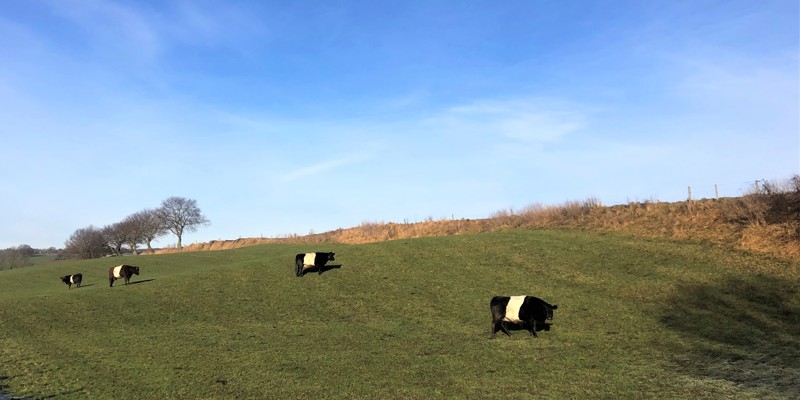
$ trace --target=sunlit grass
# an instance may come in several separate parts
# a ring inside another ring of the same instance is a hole
[[[107,269],[121,259],[60,262],[0,273],[0,386],[17,396],[66,399],[339,398],[792,398],[800,395],[800,320],[798,265],[696,244],[637,239],[613,234],[534,230],[394,241],[361,245],[266,245],[235,250],[129,257],[124,262],[141,266],[142,275],[133,277],[133,285],[108,288]],[[532,294],[559,305],[551,330],[531,339],[523,330],[489,340],[489,298],[501,294]],[[307,251],[336,251],[335,268],[300,278],[294,277],[294,254]],[[57,276],[82,271],[85,287],[68,290]]]

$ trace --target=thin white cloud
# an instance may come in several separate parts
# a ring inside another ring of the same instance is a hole
[[[163,48],[162,40],[153,22],[144,14],[129,6],[109,1],[89,0],[58,0],[49,2],[50,7],[60,15],[71,21],[84,30],[90,37],[89,45],[96,47],[94,50],[101,53],[108,52],[118,55],[121,50],[127,55],[147,60],[157,57]]]
[[[247,11],[229,1],[215,2],[179,1],[170,15],[160,21],[161,30],[178,40],[189,44],[222,45],[229,47],[241,47],[240,50],[245,51],[245,46],[261,38],[266,34],[265,21],[254,17],[252,10]]]
[[[340,167],[364,161],[365,157],[349,157],[322,162],[300,168],[289,172],[280,177],[280,181],[287,182],[294,181],[301,178],[305,178],[310,176],[319,175]]]
[[[574,106],[568,107],[563,102],[552,100],[513,99],[511,100],[479,100],[468,104],[451,107],[423,122],[429,129],[449,134],[471,137],[481,137],[524,144],[539,144],[558,140],[585,127],[587,123],[587,114]]]
[[[246,48],[265,35],[263,23],[239,6],[226,2],[207,2],[177,1],[166,5],[155,13],[150,9],[121,1],[87,0],[56,0],[47,2],[51,11],[71,22],[81,30],[85,36],[83,42],[94,55],[121,60],[125,63],[156,63],[161,56],[177,45],[213,45],[237,49],[241,52],[250,51]]]
[[[676,60],[675,64],[684,75],[677,85],[677,92],[697,104],[708,104],[716,106],[728,107],[732,104],[738,104],[766,108],[789,109],[796,114],[800,80],[797,68],[799,57],[795,54],[787,54],[784,59],[774,60],[766,59],[750,60],[732,56],[719,56],[714,59],[703,57],[693,57],[686,55]]]

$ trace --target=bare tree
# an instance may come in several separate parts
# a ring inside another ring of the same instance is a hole
[[[124,239],[124,243],[128,245],[133,255],[138,255],[137,248],[138,244],[144,243],[143,233],[143,219],[138,213],[134,213],[125,218],[124,220],[119,223],[121,227],[122,235]]]
[[[21,245],[17,248],[11,247],[0,251],[0,270],[24,267],[32,265],[30,261],[31,254],[28,249],[33,250],[27,245]]]
[[[157,209],[146,209],[136,213],[137,218],[141,232],[142,243],[146,244],[148,251],[152,253],[153,251],[150,243],[157,238],[166,234],[168,230],[162,222]]]
[[[125,234],[121,223],[113,223],[115,224],[105,226],[102,231],[107,241],[109,247],[115,255],[120,255],[123,244],[125,244]]]
[[[177,244],[177,248],[182,248],[182,237],[184,232],[191,232],[196,231],[198,227],[208,225],[210,222],[201,212],[197,204],[196,200],[173,196],[163,201],[160,208],[156,211],[164,227],[177,236],[178,240]]]
[[[19,253],[26,257],[31,257],[35,254],[35,250],[29,245],[25,244],[21,244],[23,245],[19,245],[16,249]]]
[[[100,229],[90,225],[90,226],[76,230],[65,243],[64,253],[82,259],[95,258],[100,257],[109,253],[109,249],[107,245],[107,240]]]
[[[104,228],[104,232],[107,232],[107,238],[114,251],[118,254],[123,244],[128,246],[133,254],[138,255],[137,246],[140,244],[146,244],[148,251],[153,252],[151,245],[152,240],[167,233],[167,229],[163,226],[156,209],[146,209],[127,216],[123,221]]]

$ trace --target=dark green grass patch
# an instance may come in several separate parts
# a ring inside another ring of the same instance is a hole
[[[19,397],[68,399],[365,398],[759,398],[792,398],[800,395],[798,266],[707,246],[572,231],[515,231],[500,233],[396,241],[363,245],[269,245],[234,250],[54,263],[0,273],[0,387]],[[559,305],[551,330],[532,338],[523,329],[489,340],[490,318],[488,303],[493,295],[531,294]],[[294,277],[294,254],[314,250],[336,252],[335,268],[300,278]],[[109,289],[106,269],[123,262],[142,267],[129,286],[119,280]],[[83,272],[84,288],[68,290],[58,276]]]
[[[31,257],[30,260],[33,265],[38,265],[50,263],[54,262],[56,260],[57,256],[56,254],[44,254],[42,255],[36,255]]]

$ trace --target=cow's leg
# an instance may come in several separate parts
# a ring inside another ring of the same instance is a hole
[[[529,322],[531,335],[535,337],[538,337],[536,330],[537,325],[536,320],[533,320]]]
[[[109,280],[109,287],[113,287],[114,279],[115,278],[110,277]]]
[[[494,339],[496,337],[496,333],[497,321],[493,318],[491,322],[490,331],[490,338]]]
[[[508,334],[508,333],[507,329],[503,326],[503,324],[502,320],[492,318],[491,327],[490,331],[491,335],[491,339],[496,337],[496,333],[498,330],[498,324],[504,332]]]
[[[508,336],[512,336],[506,325],[506,321],[504,320],[503,319],[500,323],[500,326],[501,328]]]
[[[504,308],[500,304],[496,302],[497,298],[493,298],[490,302],[490,311],[492,316],[491,329],[491,338],[495,338],[497,330],[498,324],[499,323],[501,324],[501,328],[506,331],[504,327],[502,327],[502,322],[505,313]]]
[[[317,269],[318,275],[321,275],[322,273],[323,265],[319,265],[318,267],[317,265]]]

